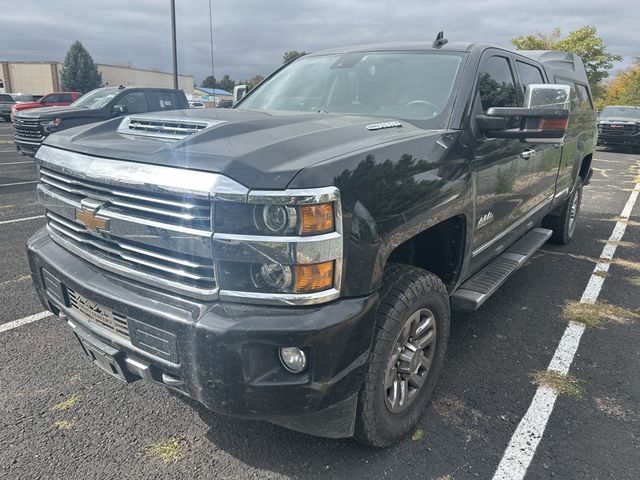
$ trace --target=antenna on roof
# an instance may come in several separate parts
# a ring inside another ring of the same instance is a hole
[[[441,30],[437,35],[436,39],[435,40],[432,45],[434,49],[435,48],[438,49],[448,43],[448,40],[444,38],[444,34]]]

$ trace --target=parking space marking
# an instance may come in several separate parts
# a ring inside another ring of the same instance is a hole
[[[0,162],[0,166],[4,165],[8,165],[25,164],[34,164],[34,162],[32,161],[23,161],[21,162]]]
[[[24,182],[20,182],[4,184],[0,184],[0,187],[15,186],[19,185],[32,184],[37,183],[37,181],[28,181]]]
[[[530,406],[519,424],[510,441],[494,475],[492,480],[514,480],[523,479],[532,460],[544,433],[558,395],[556,391],[546,386],[539,386]],[[604,247],[600,258],[604,260],[596,265],[582,296],[580,302],[590,304],[595,303],[599,295],[605,279],[601,272],[607,272],[610,264],[607,260],[612,260],[617,247],[616,243],[622,239],[632,210],[640,193],[640,183],[637,183],[629,198],[611,235]],[[566,329],[550,363],[548,369],[567,375],[585,329],[585,324],[570,322]]]
[[[0,221],[0,225],[14,223],[32,220],[37,219],[44,218],[44,215],[37,215],[39,216],[35,216],[22,218],[17,219]]]
[[[0,333],[11,330],[24,325],[35,322],[48,317],[53,314],[49,311],[44,311],[39,313],[0,325]]]

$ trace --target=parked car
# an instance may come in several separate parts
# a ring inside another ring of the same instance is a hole
[[[19,111],[12,118],[15,129],[14,140],[18,151],[31,156],[35,154],[45,138],[52,133],[63,131],[75,127],[126,115],[157,111],[163,111],[189,108],[185,94],[180,90],[150,87],[128,87],[120,86],[100,88],[92,91],[81,97],[70,105],[65,107],[53,107]]]
[[[34,101],[34,95],[25,94],[17,93],[0,93],[0,117],[5,121],[11,121],[11,115],[12,107],[19,102],[30,102]]]
[[[640,153],[640,106],[607,106],[599,113],[598,120],[598,135],[597,144],[606,146],[619,147],[627,146],[632,148],[634,152]]]
[[[11,115],[15,115],[17,112],[37,108],[63,106],[69,105],[82,96],[79,92],[58,92],[54,93],[51,93],[42,97],[38,100],[29,102],[22,102],[14,104],[11,109]]]
[[[203,102],[193,101],[189,101],[189,108],[199,109],[203,109],[207,107],[206,106]]]
[[[186,110],[132,115],[51,135],[35,156],[39,169],[38,199],[46,208],[47,224],[27,242],[32,277],[43,305],[70,325],[87,357],[111,375],[127,382],[142,379],[171,388],[222,414],[262,419],[314,435],[355,438],[368,445],[389,446],[413,430],[430,397],[443,364],[450,328],[451,307],[475,311],[549,238],[562,245],[570,242],[577,228],[583,185],[589,184],[597,123],[583,63],[578,56],[560,52],[516,52],[483,44],[449,43],[439,37],[434,43],[404,43],[341,48],[305,55],[272,74],[231,109]],[[570,94],[584,86],[587,100],[570,109]]]

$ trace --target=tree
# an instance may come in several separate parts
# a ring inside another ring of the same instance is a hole
[[[539,34],[516,37],[510,41],[518,50],[555,50],[571,52],[580,56],[584,63],[590,85],[594,96],[600,96],[602,92],[601,82],[608,76],[608,72],[613,66],[613,62],[622,60],[622,56],[608,52],[605,44],[602,38],[597,36],[597,30],[595,26],[588,25],[571,32],[564,39],[559,28],[554,29],[549,35]]]
[[[616,75],[609,84],[605,86],[603,100],[596,105],[599,109],[606,105],[627,105],[640,106],[640,58],[636,58],[634,64]]]
[[[283,64],[285,64],[298,58],[306,54],[306,53],[307,52],[303,51],[291,50],[293,51],[288,51],[283,54]]]
[[[245,82],[243,83],[247,85],[247,91],[251,90],[260,83],[264,80],[264,76],[258,74],[253,77]]]
[[[83,46],[80,41],[75,41],[71,46],[66,54],[61,73],[61,82],[63,90],[72,91],[76,91],[84,94],[92,90],[101,86],[102,82],[101,72],[99,73],[97,67],[88,51]]]
[[[216,87],[229,92],[233,92],[236,83],[235,81],[231,79],[229,75],[225,74],[223,78],[218,82],[216,83]]]
[[[201,83],[201,87],[208,88],[215,88],[217,85],[217,81],[214,76],[210,75],[209,74]]]

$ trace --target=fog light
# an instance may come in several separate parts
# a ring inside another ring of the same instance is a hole
[[[296,347],[280,347],[280,358],[283,365],[287,370],[293,373],[299,373],[303,371],[306,367],[306,356],[304,352],[300,348]]]

